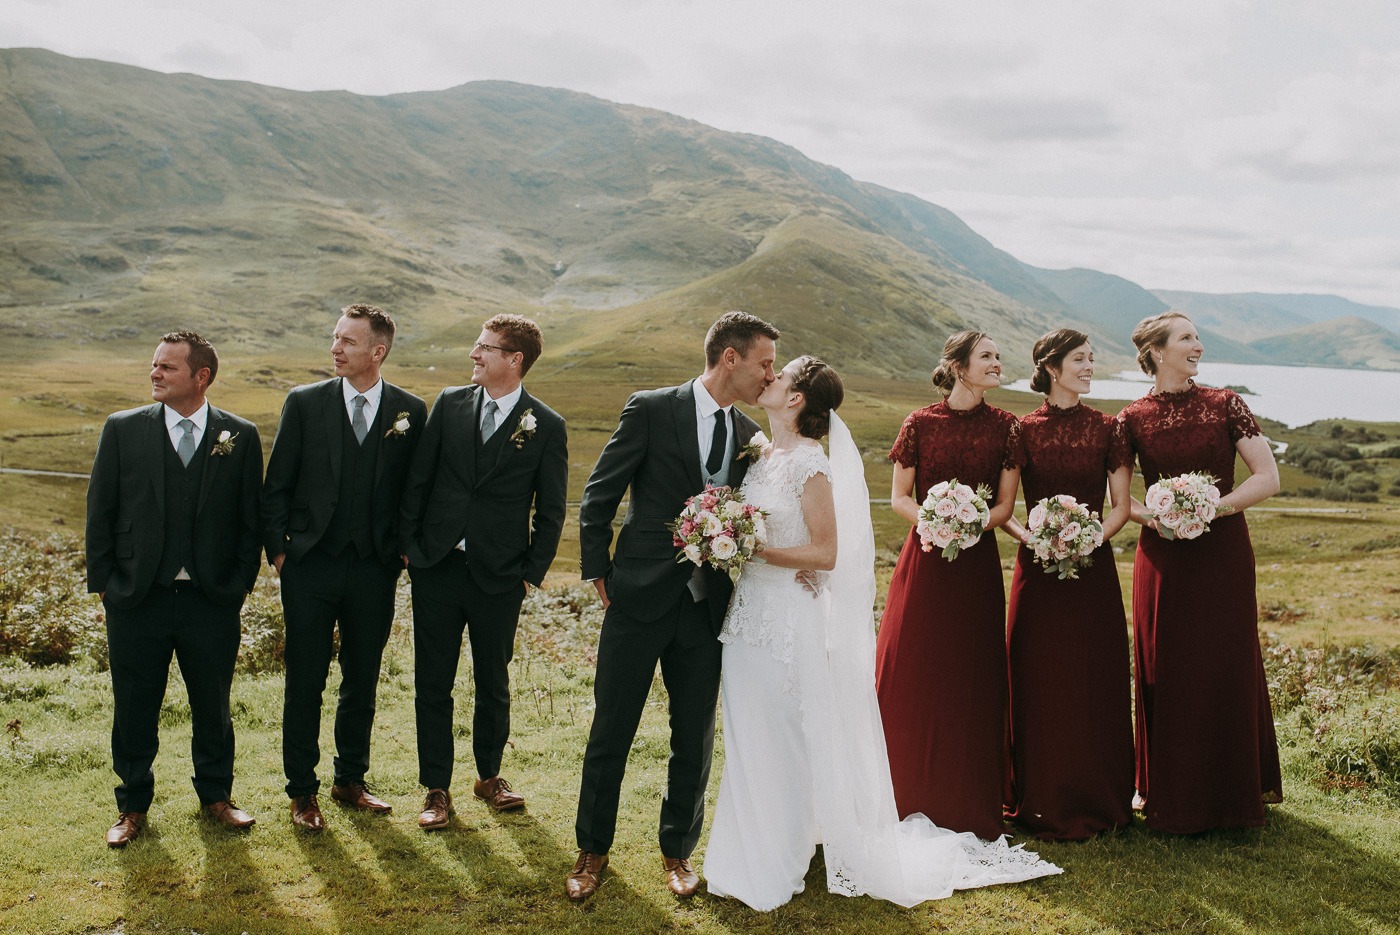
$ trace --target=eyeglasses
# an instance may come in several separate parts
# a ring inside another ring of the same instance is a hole
[[[481,342],[477,342],[474,346],[473,353],[483,350],[491,350],[498,351],[504,354],[514,353],[514,351],[504,347]]]

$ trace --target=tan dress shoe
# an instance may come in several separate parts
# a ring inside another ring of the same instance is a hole
[[[389,814],[392,810],[392,805],[373,795],[363,781],[332,785],[331,796],[334,800],[353,808],[379,814]]]
[[[323,817],[318,804],[318,800],[315,794],[292,797],[290,805],[291,820],[294,826],[300,829],[311,832],[320,832],[324,826]]]
[[[146,818],[146,812],[121,812],[117,822],[106,832],[106,845],[112,848],[123,848],[139,835],[144,826]]]
[[[594,894],[599,887],[602,873],[608,864],[608,855],[581,850],[572,871],[566,879],[566,891],[569,899],[576,902],[582,902]]]
[[[250,815],[239,808],[231,800],[223,800],[203,806],[204,813],[210,818],[219,824],[232,830],[245,830],[254,825],[256,820]]]
[[[663,856],[663,866],[665,871],[667,887],[674,894],[679,897],[688,898],[694,895],[698,887],[699,877],[688,858],[672,858]]]
[[[499,776],[488,779],[478,779],[474,784],[474,796],[484,801],[496,811],[508,811],[521,808],[526,804],[523,795],[513,791],[509,783]]]
[[[450,794],[446,789],[430,789],[427,794],[419,818],[419,825],[424,831],[439,830],[448,826],[453,810]]]

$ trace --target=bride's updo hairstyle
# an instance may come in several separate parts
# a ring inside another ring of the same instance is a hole
[[[1034,369],[1030,382],[1030,390],[1046,395],[1050,392],[1052,381],[1051,369],[1061,369],[1066,354],[1090,341],[1088,335],[1072,329],[1064,328],[1045,334],[1035,344],[1032,351]]]
[[[973,350],[979,341],[991,336],[984,332],[969,329],[954,333],[946,340],[939,363],[933,372],[931,379],[934,386],[946,397],[952,393],[959,375],[968,366]]]
[[[1185,313],[1175,310],[1169,310],[1154,316],[1149,317],[1140,321],[1133,330],[1131,338],[1138,351],[1137,358],[1140,369],[1149,376],[1156,376],[1156,362],[1153,358],[1153,352],[1164,347],[1170,337],[1174,319],[1190,319]]]
[[[791,391],[803,393],[805,401],[801,412],[796,416],[796,430],[804,437],[818,440],[828,435],[830,424],[830,413],[842,404],[844,397],[844,386],[837,372],[818,357],[808,355],[800,358],[791,386]]]

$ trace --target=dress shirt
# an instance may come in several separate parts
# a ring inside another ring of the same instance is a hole
[[[705,466],[708,461],[713,440],[714,422],[714,414],[723,408],[726,421],[726,451],[721,465],[728,465],[734,454],[735,434],[731,411],[732,406],[721,407],[713,398],[704,386],[702,378],[697,377],[693,382],[696,410],[696,425],[700,456],[700,463],[702,476],[706,475]]]
[[[179,422],[188,417],[194,425],[192,435],[197,450],[202,439],[209,417],[209,405],[206,400],[196,412],[187,417],[181,415],[175,410],[169,406],[164,406],[164,414],[168,435],[173,447],[178,451],[179,443],[184,434],[183,428],[179,427]]]
[[[356,390],[348,380],[342,378],[342,386],[344,401],[348,417],[353,424],[354,412],[353,400],[356,395],[364,396],[365,400],[363,411],[366,426],[372,426],[382,396],[383,384],[382,379],[376,381],[374,385],[363,392]]]

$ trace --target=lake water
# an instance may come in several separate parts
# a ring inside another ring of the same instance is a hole
[[[1400,422],[1400,372],[1217,363],[1201,363],[1199,382],[1214,386],[1245,386],[1253,393],[1244,397],[1252,412],[1294,427],[1329,418],[1345,418],[1377,422]],[[1151,379],[1138,372],[1125,370],[1111,379],[1095,379],[1089,398],[1129,400],[1139,398],[1151,388]],[[1007,388],[1029,392],[1029,380],[1019,380]]]

